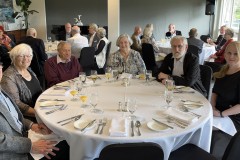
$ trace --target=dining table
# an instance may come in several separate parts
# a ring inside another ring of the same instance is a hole
[[[139,75],[128,79],[128,83],[125,83],[125,78],[120,77],[116,79],[110,78],[110,81],[103,75],[99,75],[94,84],[90,76],[82,85],[82,89],[74,97],[70,94],[73,83],[80,81],[79,77],[57,84],[46,90],[39,96],[35,106],[36,114],[38,121],[41,121],[56,134],[66,140],[70,147],[70,160],[92,160],[98,157],[102,149],[108,145],[113,144],[120,143],[153,142],[158,144],[162,147],[164,154],[164,160],[167,160],[171,152],[188,143],[194,144],[207,151],[210,151],[210,146],[212,130],[212,121],[213,119],[211,106],[208,100],[197,91],[189,87],[183,86],[173,91],[173,99],[169,106],[167,106],[165,96],[166,87],[161,83],[152,78],[146,79]],[[135,99],[136,111],[132,114],[129,112],[130,100]],[[97,103],[93,104],[92,95],[97,95],[98,99]],[[140,135],[136,126],[137,120],[141,124],[139,128],[142,135]],[[86,95],[84,102],[80,101],[80,98],[83,94]],[[102,112],[93,112],[93,106],[94,106]],[[182,109],[183,106],[189,107],[187,111]],[[186,102],[194,102],[191,104],[187,106]],[[65,106],[65,109],[59,109],[60,107]],[[80,115],[79,119],[74,119]],[[63,121],[69,119],[71,121]],[[96,132],[98,128],[100,132]]]
[[[57,41],[53,41],[55,42],[44,42],[45,47],[45,51],[48,57],[49,58],[58,54],[57,50],[57,46],[59,42]]]

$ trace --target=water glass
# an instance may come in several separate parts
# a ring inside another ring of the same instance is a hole
[[[137,109],[136,99],[134,97],[133,99],[129,99],[128,102],[128,106],[127,104],[128,110],[131,114],[130,116],[129,114],[129,118],[132,120],[133,120],[137,117],[134,115],[134,113]]]
[[[174,80],[168,79],[167,79],[165,83],[165,85],[168,91],[173,91],[175,88],[175,84]]]
[[[170,104],[172,102],[173,98],[173,91],[166,89],[165,88],[164,97],[164,98],[167,104],[167,108],[171,107]]]
[[[77,84],[73,83],[71,85],[70,94],[74,97],[72,97],[71,101],[77,101],[77,98],[75,98],[75,94],[76,96],[78,94],[78,90],[76,85]]]
[[[107,82],[109,82],[109,80],[112,76],[112,68],[110,67],[106,67],[105,71],[105,75],[107,79]]]
[[[112,70],[113,77],[115,81],[117,81],[119,74],[118,70]]]
[[[91,79],[92,79],[94,83],[94,85],[98,77],[97,75],[97,71],[95,70],[91,70]]]
[[[86,81],[86,73],[84,72],[79,72],[79,78],[82,83],[85,83]]]
[[[151,70],[147,70],[146,73],[146,82],[150,82],[149,81],[152,77],[152,71]]]
[[[96,107],[98,103],[99,97],[98,98],[98,93],[92,93],[90,97],[90,103],[93,108],[91,111],[91,112],[99,114],[99,113],[103,113],[104,112],[100,109],[97,109]]]

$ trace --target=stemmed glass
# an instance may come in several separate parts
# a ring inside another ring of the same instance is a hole
[[[82,83],[85,83],[86,81],[86,73],[84,72],[80,72],[79,74],[79,78]]]
[[[91,70],[91,79],[92,79],[94,83],[94,85],[98,77],[97,76],[97,71],[95,70]]]
[[[113,77],[116,82],[117,80],[119,75],[118,70],[112,70]]]
[[[168,79],[167,79],[165,83],[166,89],[169,91],[173,91],[175,88],[175,84],[174,80]]]
[[[70,94],[74,97],[70,100],[73,101],[77,101],[77,97],[76,99],[75,96],[78,92],[78,91],[77,87],[75,83],[72,83],[71,86]]]
[[[91,111],[91,112],[96,113],[102,113],[104,112],[100,109],[97,109],[96,106],[97,106],[99,97],[98,98],[98,93],[92,93],[90,99],[90,103],[93,108]]]
[[[105,75],[107,79],[107,82],[109,82],[110,77],[111,79],[112,73],[112,68],[110,67],[106,67],[105,71]]]
[[[170,106],[171,108],[170,103],[172,102],[173,98],[173,91],[171,90],[165,89],[164,96],[164,98],[167,104],[167,110]]]
[[[86,103],[88,99],[87,88],[84,88],[80,94],[80,98],[79,96],[81,102],[82,102],[81,108],[87,108],[88,106]]]
[[[147,84],[152,77],[152,71],[151,70],[147,70],[146,73],[146,80]]]
[[[81,92],[82,88],[83,88],[82,83],[81,81],[76,81],[75,84],[74,84],[79,94]]]
[[[129,118],[132,120],[133,120],[137,117],[134,115],[134,113],[137,109],[136,99],[129,99],[128,102],[128,106],[127,104],[128,111],[132,114],[128,116],[130,117]]]

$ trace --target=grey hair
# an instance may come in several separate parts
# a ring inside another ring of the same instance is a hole
[[[133,42],[129,35],[125,33],[126,34],[121,34],[118,38],[116,42],[116,46],[120,47],[119,46],[120,44],[120,40],[123,38],[127,38],[129,42],[130,46],[134,43]]]
[[[143,33],[144,37],[151,37],[152,35],[152,29],[148,27],[144,29]]]
[[[95,32],[96,30],[97,32],[98,28],[97,24],[93,23],[89,24],[89,29],[91,27]]]
[[[231,38],[234,37],[234,33],[233,29],[229,28],[228,27],[225,31],[225,34],[229,35]]]
[[[181,36],[175,36],[171,39],[170,43],[172,46],[172,42],[175,40],[181,40],[182,41],[184,45],[188,45],[187,39],[185,37]]]
[[[77,33],[80,33],[81,29],[80,31],[80,27],[76,26],[73,26],[72,29],[72,33],[73,35]]]
[[[58,51],[62,49],[64,45],[68,44],[69,45],[71,46],[72,45],[68,42],[64,41],[60,41],[57,47],[57,49]]]
[[[26,35],[29,36],[31,36],[35,38],[37,37],[37,32],[35,28],[29,28],[27,31]]]
[[[32,48],[27,44],[23,43],[21,44],[20,44],[14,47],[12,50],[8,52],[12,61],[12,64],[15,64],[16,57],[20,55],[25,55],[29,53],[32,57],[33,56],[33,52]]]
[[[97,31],[98,35],[102,38],[106,36],[106,30],[103,28],[101,27],[97,29]]]

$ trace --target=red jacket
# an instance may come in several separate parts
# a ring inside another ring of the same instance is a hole
[[[215,53],[215,55],[218,57],[215,59],[215,63],[216,62],[224,64],[226,62],[224,57],[224,53],[226,48],[229,43],[233,42],[233,39],[229,39],[222,47],[220,50]]]

